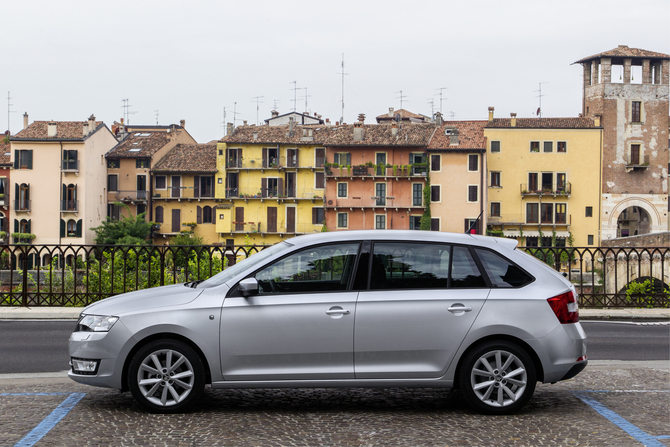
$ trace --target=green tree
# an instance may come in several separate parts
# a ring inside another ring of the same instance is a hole
[[[95,243],[105,245],[144,245],[148,244],[149,239],[153,223],[145,220],[146,213],[141,213],[133,218],[129,206],[120,202],[114,202],[115,205],[124,207],[128,212],[128,216],[120,218],[119,220],[113,220],[109,217],[98,227],[91,228],[96,234]]]
[[[423,197],[425,206],[425,210],[420,220],[420,230],[429,231],[431,230],[431,222],[432,218],[430,206],[430,202],[431,196],[430,192],[431,188],[429,172],[427,170],[426,175],[426,183],[424,187],[423,193]]]

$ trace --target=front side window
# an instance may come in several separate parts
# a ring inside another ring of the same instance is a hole
[[[300,293],[327,292],[347,289],[353,270],[359,246],[359,243],[346,243],[309,248],[292,254],[264,268],[256,273],[255,277],[259,284],[259,294]]]

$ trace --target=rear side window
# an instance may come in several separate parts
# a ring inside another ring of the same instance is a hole
[[[492,287],[502,288],[521,287],[532,282],[534,278],[510,261],[491,251],[482,249],[476,249],[476,252],[492,284]]]
[[[451,287],[456,288],[483,288],[487,287],[484,279],[467,247],[459,246],[455,246],[453,252],[453,262],[451,276]]]
[[[448,283],[450,255],[450,246],[445,244],[397,243],[375,243],[371,269],[370,290],[389,289],[425,289],[446,288]]]

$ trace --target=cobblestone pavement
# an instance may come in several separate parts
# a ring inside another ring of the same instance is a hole
[[[572,380],[552,385],[539,384],[533,399],[519,414],[501,417],[477,415],[468,409],[456,391],[437,389],[319,389],[284,390],[207,390],[192,413],[176,415],[156,415],[147,413],[135,403],[130,394],[77,384],[64,377],[18,379],[0,375],[0,446],[53,446],[87,445],[98,446],[500,446],[636,446],[647,445],[670,446],[670,376],[667,362],[594,362],[584,372]],[[71,411],[61,411],[60,420],[53,416],[64,402],[75,397]],[[598,405],[606,410],[604,416],[595,410]]]

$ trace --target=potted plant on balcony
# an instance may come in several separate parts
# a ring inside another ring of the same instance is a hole
[[[12,233],[11,235],[17,242],[15,243],[23,244],[27,244],[31,242],[32,240],[36,238],[36,235],[31,233]]]

